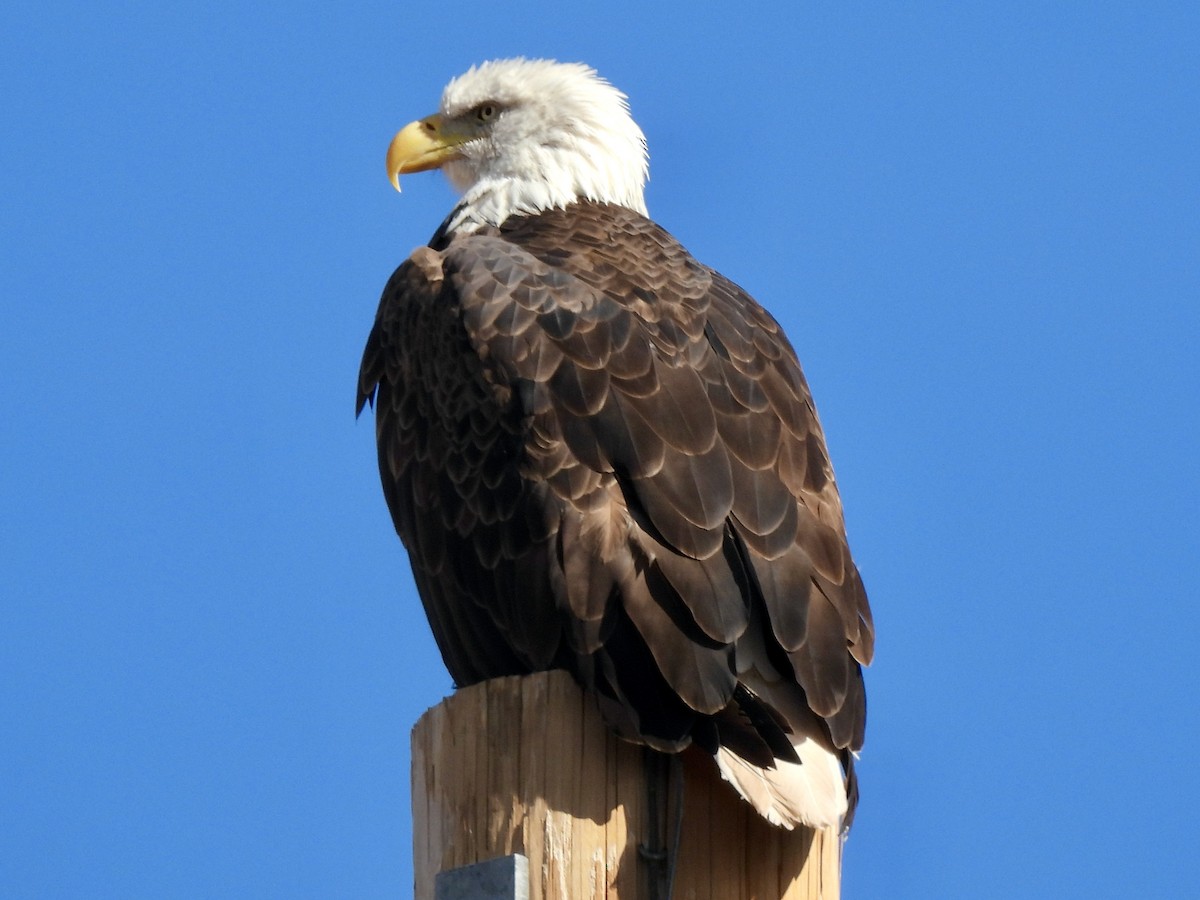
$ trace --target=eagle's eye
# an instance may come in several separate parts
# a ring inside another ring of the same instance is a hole
[[[488,104],[484,104],[477,108],[476,113],[476,117],[481,123],[490,121],[497,115],[497,109],[494,105]]]

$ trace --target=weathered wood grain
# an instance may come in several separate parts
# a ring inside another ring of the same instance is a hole
[[[529,860],[530,900],[655,900],[653,865],[639,848],[659,849],[672,843],[676,812],[669,765],[647,764],[647,750],[614,737],[597,711],[566,672],[546,672],[527,676],[495,679],[459,691],[424,714],[414,729],[412,784],[415,897],[431,900],[437,872],[514,853],[524,853]],[[706,754],[682,753],[684,806],[673,900],[836,900],[839,895],[841,840],[833,831],[785,830],[768,825],[724,783]],[[653,793],[657,808],[651,816],[648,777],[660,780]],[[652,819],[660,826],[650,834]]]

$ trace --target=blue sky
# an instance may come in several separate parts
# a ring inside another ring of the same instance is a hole
[[[404,896],[409,891],[408,729],[450,689],[378,490],[371,423],[351,415],[358,358],[385,278],[438,224],[453,197],[438,175],[408,177],[400,197],[385,183],[383,153],[396,128],[433,109],[444,82],[476,61],[518,54],[588,61],[626,92],[651,144],[650,212],[702,259],[740,282],[774,312],[792,337],[817,397],[879,630],[859,817],[846,851],[846,897],[1159,897],[1197,894],[1197,591],[1200,544],[1200,362],[1200,12],[1193,3],[813,4],[670,8],[621,1],[571,10],[556,4],[14,3],[0,11],[0,94],[4,109],[0,353],[0,894],[7,897]]]

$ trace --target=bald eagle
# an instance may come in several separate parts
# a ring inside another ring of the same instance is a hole
[[[874,632],[866,595],[847,546],[842,510],[820,425],[795,353],[775,320],[739,286],[696,260],[648,216],[642,194],[648,171],[647,144],[622,94],[585,65],[513,58],[476,66],[446,86],[438,112],[403,127],[387,150],[388,177],[440,168],[462,196],[428,243],[411,254],[388,281],[362,359],[356,408],[373,403],[383,490],[443,659],[457,685],[560,667],[572,673],[620,736],[668,753],[696,745],[714,756],[723,776],[770,822],[786,827],[846,824],[857,800],[853,758],[864,738],[865,698],[861,667],[872,659]]]

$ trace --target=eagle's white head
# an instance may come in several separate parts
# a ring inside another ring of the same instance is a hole
[[[534,213],[584,199],[621,205],[645,214],[644,187],[649,172],[645,137],[629,113],[626,96],[585,65],[519,58],[482,63],[450,82],[444,90],[439,112],[409,124],[396,135],[387,153],[388,176],[399,190],[399,175],[440,167],[463,197],[449,228],[469,232],[485,224],[498,225],[511,215]]]

